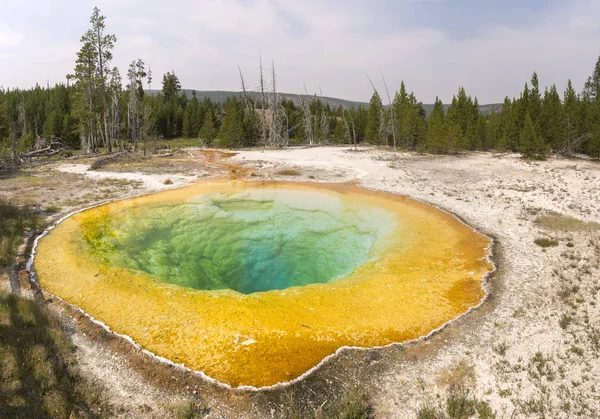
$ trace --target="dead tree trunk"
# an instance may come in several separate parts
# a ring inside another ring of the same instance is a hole
[[[395,151],[396,149],[397,144],[396,133],[395,120],[394,115],[392,111],[393,107],[392,108],[392,103],[388,88],[384,78],[382,77],[384,85],[388,99],[389,105],[390,115],[389,120],[390,118],[391,129],[393,137],[393,145]]]
[[[342,110],[342,116],[346,129],[346,137],[348,141],[350,144],[354,143],[354,150],[357,151],[357,146],[355,128],[354,121],[352,117],[351,120],[352,136],[350,130],[350,125],[349,125],[345,116],[345,110]]]
[[[382,138],[380,140],[380,144],[384,144],[384,140],[386,147],[388,144],[388,138],[386,126],[386,116],[384,111],[383,106],[381,106],[380,125],[380,134]],[[365,74],[371,84],[374,91],[376,93],[379,95],[378,92],[369,76]]]
[[[261,104],[261,140],[263,144],[266,144],[267,139],[266,128],[267,127],[266,122],[266,117],[265,106],[266,102],[265,95],[265,86],[263,72],[262,62],[262,58],[263,57],[259,56],[260,82]]]
[[[18,147],[18,141],[17,126],[16,122],[12,122],[10,128],[10,146],[12,158],[12,166],[13,168],[17,167],[18,163],[18,153],[17,155]]]
[[[304,84],[304,91],[299,97],[301,107],[303,114],[304,127],[308,142],[311,147],[314,145],[314,137],[312,121],[312,117],[309,104],[307,102],[308,92],[307,94],[306,84]]]

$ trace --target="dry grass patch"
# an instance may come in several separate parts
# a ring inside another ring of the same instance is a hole
[[[23,208],[16,206],[4,201],[0,200],[0,267],[10,266],[12,262],[16,250],[19,244],[23,243],[23,234],[26,229],[35,229],[41,227],[41,220],[35,213],[27,208]]]
[[[595,231],[600,230],[600,224],[593,222],[585,222],[575,218],[567,216],[565,216],[555,212],[550,212],[547,214],[539,216],[533,221],[536,225],[547,230],[554,231],[570,232],[581,231]]]
[[[458,389],[472,388],[475,386],[476,380],[475,366],[471,361],[463,358],[453,366],[438,372],[437,379],[437,384],[441,387],[446,388],[450,391],[454,391]]]
[[[559,243],[558,240],[542,237],[534,239],[534,243],[543,248],[553,247],[558,246]]]
[[[100,390],[91,385],[80,377],[74,366],[75,362],[73,348],[58,319],[35,302],[13,295],[0,292],[0,369],[0,418],[27,418],[108,417],[110,409]]]
[[[291,169],[286,169],[276,172],[277,175],[284,176],[300,176],[301,174],[299,171]]]

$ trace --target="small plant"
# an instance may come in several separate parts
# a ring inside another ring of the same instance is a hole
[[[563,314],[559,320],[559,325],[562,329],[566,329],[572,322],[573,321],[573,317],[571,315],[567,314]]]
[[[551,358],[550,356],[544,356],[541,352],[537,352],[531,359],[529,363],[528,370],[529,375],[533,378],[537,379],[541,379],[541,377],[546,377],[548,381],[554,381],[555,377],[555,373],[550,364]]]
[[[566,303],[567,303],[572,294],[577,293],[579,290],[579,286],[577,285],[568,286],[562,285],[557,294],[562,301]]]
[[[481,419],[494,419],[496,418],[496,414],[492,409],[487,402],[483,401],[478,401],[477,404],[476,411],[477,409],[478,418]]]
[[[583,356],[584,352],[584,350],[578,346],[572,345],[570,349],[571,352],[579,356]]]
[[[51,214],[57,213],[61,211],[61,207],[59,206],[54,205],[50,205],[46,207],[45,210],[46,213],[53,213]]]
[[[445,410],[443,405],[440,410],[430,405],[422,405],[416,414],[417,419],[467,419],[473,417],[480,419],[496,419],[496,414],[487,402],[471,396],[468,389],[464,388],[456,388],[450,391],[445,402]]]
[[[535,238],[534,243],[543,248],[553,247],[558,246],[559,242],[557,240],[548,238]]]
[[[189,400],[189,401],[176,405],[174,405],[174,413],[178,419],[196,419],[205,417],[210,411],[202,400],[198,401]]]
[[[505,341],[500,343],[492,346],[493,351],[501,356],[505,356],[508,346]]]
[[[338,419],[370,419],[374,418],[374,410],[366,395],[362,394],[351,393],[345,395],[340,412],[337,416]]]
[[[422,406],[417,413],[417,419],[439,419],[440,417],[436,409],[430,406]]]
[[[446,400],[446,411],[448,418],[455,419],[466,419],[475,414],[477,404],[476,400],[470,397],[469,392],[464,389],[460,389],[451,393]]]

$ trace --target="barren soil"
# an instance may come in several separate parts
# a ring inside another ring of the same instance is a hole
[[[453,156],[432,156],[378,149],[321,148],[242,151],[222,164],[219,153],[194,151],[166,158],[108,164],[95,171],[87,171],[88,161],[43,166],[0,180],[0,195],[49,210],[50,219],[96,203],[182,185],[207,176],[230,176],[324,182],[356,181],[362,187],[408,195],[453,212],[470,225],[496,238],[495,256],[499,269],[489,282],[490,298],[483,306],[456,321],[430,339],[414,345],[397,345],[375,350],[347,350],[298,383],[283,389],[257,393],[225,390],[195,374],[161,363],[119,338],[107,333],[69,306],[47,295],[51,307],[62,313],[75,344],[82,373],[103,385],[117,417],[162,417],[174,415],[174,405],[188,399],[203,400],[209,410],[208,417],[314,417],[316,412],[332,413],[348,391],[367,394],[379,418],[414,418],[421,405],[442,405],[450,386],[466,386],[478,399],[487,401],[500,417],[600,417],[600,224],[600,164],[584,159],[570,160],[553,158],[545,162],[527,162],[512,154],[477,153]],[[543,237],[556,246],[543,247],[533,242]]]

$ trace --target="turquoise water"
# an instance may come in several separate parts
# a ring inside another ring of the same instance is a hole
[[[232,194],[200,195],[179,203],[166,205],[148,204],[113,214],[94,225],[87,225],[84,229],[88,246],[107,263],[152,274],[159,280],[200,290],[231,289],[245,294],[317,283],[328,283],[344,277],[368,260],[376,257],[385,245],[385,239],[397,226],[390,212],[369,205],[347,201],[333,194],[295,190],[256,189]]]

